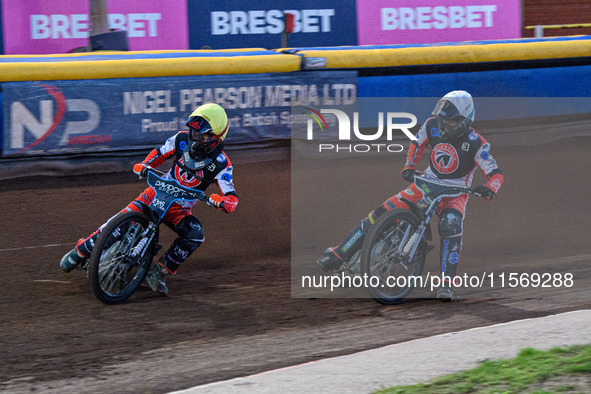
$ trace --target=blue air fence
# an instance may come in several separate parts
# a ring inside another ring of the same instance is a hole
[[[591,113],[591,97],[481,97],[473,96],[476,108],[475,121],[490,121],[524,119],[551,117],[565,117]],[[372,128],[378,126],[379,114],[398,112],[410,113],[416,115],[419,125],[431,116],[437,102],[441,96],[435,97],[360,97],[357,107],[360,128]],[[382,118],[382,125],[387,124]],[[451,87],[448,91],[455,90]]]
[[[354,71],[331,72],[232,75],[228,76],[206,76],[118,79],[69,81],[11,82],[2,84],[4,106],[3,139],[3,157],[14,157],[99,152],[142,149],[158,145],[184,127],[184,121],[197,106],[207,102],[216,102],[222,105],[228,113],[232,130],[227,139],[228,144],[262,144],[267,140],[290,139],[290,107],[294,99],[304,105],[322,105],[325,99],[333,103],[335,98],[346,96],[355,99],[357,78]]]
[[[591,66],[587,65],[578,66],[574,65],[565,67],[530,68],[471,72],[455,72],[428,74],[377,76],[360,77],[358,83],[360,97],[437,97],[453,90],[462,89],[470,91],[472,95],[479,97],[586,97],[590,95],[591,89]]]

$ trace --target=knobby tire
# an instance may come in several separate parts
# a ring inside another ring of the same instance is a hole
[[[149,219],[142,213],[134,211],[130,211],[121,213],[109,221],[103,229],[94,246],[88,265],[88,277],[91,289],[96,298],[106,304],[116,304],[124,302],[134,293],[144,280],[150,267],[153,258],[154,248],[150,244],[142,260],[138,265],[134,265],[128,272],[136,270],[134,275],[128,284],[123,287],[119,292],[113,293],[106,291],[101,284],[101,280],[99,270],[101,267],[101,256],[109,250],[108,242],[113,243],[114,231],[121,227],[125,228],[126,222],[139,224],[143,231],[148,225]],[[123,249],[120,254],[128,253],[137,243],[139,239],[135,239],[133,244],[124,243]],[[114,269],[121,267],[114,263],[105,275],[112,274]],[[154,244],[157,238],[156,236],[151,244]]]
[[[407,265],[407,270],[398,260],[386,258],[389,253],[375,251],[382,249],[391,250],[401,243],[392,241],[398,234],[400,238],[405,225],[411,225],[410,238],[420,223],[419,218],[409,210],[397,208],[382,214],[371,227],[365,239],[361,252],[361,271],[362,275],[382,277],[378,286],[367,285],[366,290],[370,297],[380,304],[389,305],[398,303],[410,293],[414,287],[411,282],[405,286],[391,289],[384,281],[384,276],[398,276],[403,275],[407,278],[421,275],[426,260],[427,244],[423,236],[421,240],[411,263]],[[388,273],[376,272],[381,260],[381,265]],[[385,290],[393,290],[392,293],[385,293]],[[400,228],[397,234],[396,228]]]

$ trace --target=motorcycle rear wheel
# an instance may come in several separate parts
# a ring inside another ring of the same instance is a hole
[[[393,252],[398,249],[404,233],[408,226],[410,226],[409,239],[415,231],[421,222],[416,215],[406,209],[394,209],[381,215],[371,227],[364,241],[361,251],[361,273],[368,278],[366,289],[367,293],[379,304],[390,305],[398,303],[412,291],[417,279],[422,273],[426,258],[427,250],[427,244],[423,236],[420,241],[412,261],[404,265],[393,256]]]
[[[155,253],[153,246],[157,239],[156,235],[152,241],[152,245],[148,245],[143,257],[131,258],[131,252],[141,239],[141,235],[148,226],[150,221],[143,213],[132,211],[121,213],[109,221],[102,231],[94,246],[88,265],[88,277],[91,290],[98,300],[106,304],[117,304],[126,301],[136,290],[145,278],[149,270]]]

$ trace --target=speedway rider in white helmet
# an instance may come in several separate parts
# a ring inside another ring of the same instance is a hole
[[[488,183],[476,187],[476,193],[489,200],[497,194],[503,182],[503,175],[490,153],[490,144],[472,128],[475,112],[473,100],[467,91],[456,90],[448,93],[438,101],[432,113],[433,117],[427,119],[418,132],[416,141],[412,141],[409,147],[405,166],[402,171],[402,177],[412,184],[406,189],[388,199],[379,207],[370,213],[338,246],[327,249],[318,263],[324,271],[337,270],[359,250],[370,227],[381,214],[394,208],[410,209],[404,199],[417,203],[423,193],[413,184],[417,166],[427,146],[431,146],[431,151],[429,167],[424,171],[425,176],[461,186],[471,186],[475,168],[480,168],[488,178]],[[453,288],[454,279],[458,274],[458,266],[462,245],[463,223],[468,195],[464,194],[457,197],[443,199],[437,210],[439,221],[438,228],[441,239],[440,262],[442,276],[452,278],[437,291],[437,298],[450,301],[457,299]]]
[[[238,198],[234,189],[232,173],[233,169],[229,159],[223,151],[224,143],[229,127],[228,118],[224,109],[217,104],[209,103],[197,108],[189,117],[186,123],[189,131],[181,131],[168,139],[160,148],[152,150],[142,162],[134,165],[133,170],[138,175],[145,176],[145,166],[157,167],[163,164],[169,158],[175,160],[164,178],[175,178],[181,185],[204,192],[211,184],[217,184],[221,194],[210,194],[210,204],[228,213],[233,212],[237,206]],[[196,202],[176,201],[165,216],[165,223],[179,236],[148,273],[146,280],[153,290],[163,295],[169,293],[164,279],[166,273],[174,274],[182,262],[186,260],[204,241],[203,229],[200,222],[191,212]],[[103,226],[86,238],[79,240],[74,249],[66,254],[59,264],[66,273],[85,266]],[[145,205],[149,205],[155,195],[155,191],[150,186],[122,211],[142,211]]]

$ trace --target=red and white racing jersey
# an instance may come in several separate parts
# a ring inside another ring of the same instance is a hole
[[[437,118],[432,116],[423,124],[416,136],[418,141],[413,141],[410,145],[404,170],[409,169],[415,170],[428,144],[432,147],[429,166],[425,171],[426,177],[435,177],[448,183],[463,186],[471,187],[474,172],[477,167],[481,168],[488,179],[487,186],[497,193],[502,185],[503,179],[502,173],[490,152],[490,145],[482,136],[471,129],[469,133],[462,138],[457,138],[447,142],[443,142],[439,132]]]
[[[211,162],[201,169],[193,171],[184,166],[183,155],[190,147],[188,132],[181,131],[167,140],[161,147],[152,151],[146,158],[143,163],[155,167],[162,165],[169,158],[175,158],[173,165],[164,178],[177,180],[181,185],[198,190],[205,191],[211,184],[216,183],[219,188],[222,195],[236,195],[233,182],[233,167],[226,153],[220,149],[210,155]],[[185,202],[178,202],[178,204],[185,208],[192,208],[196,202]]]

